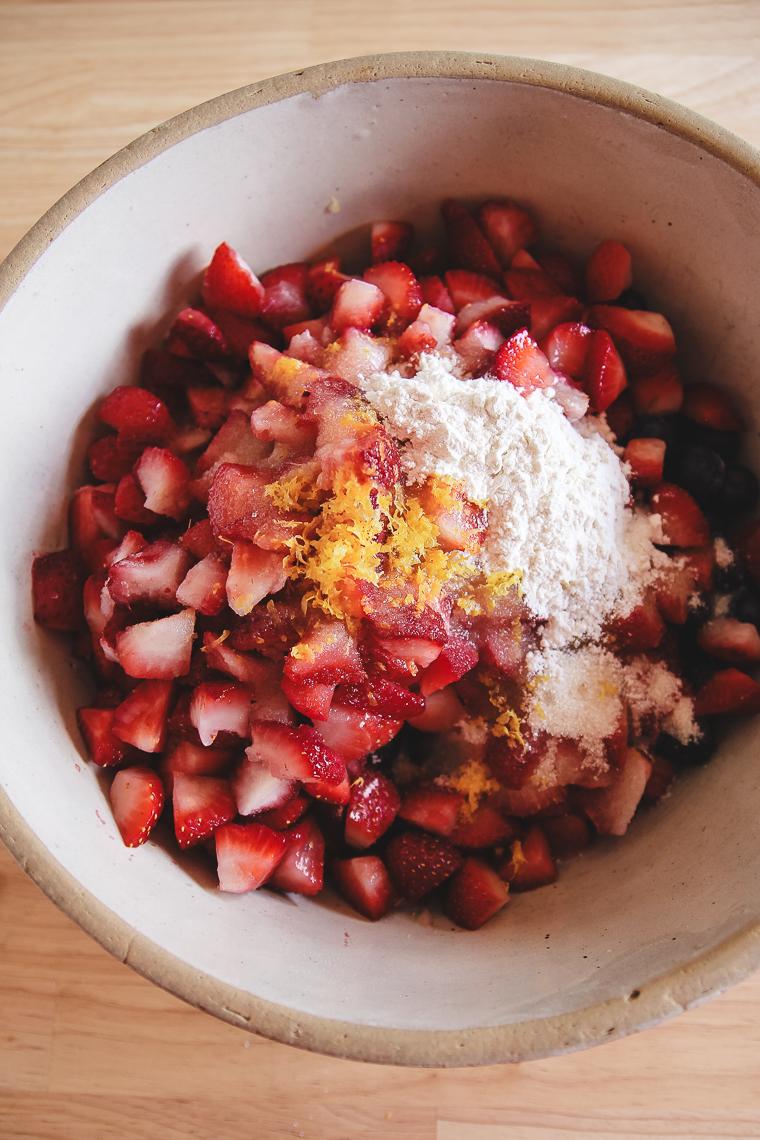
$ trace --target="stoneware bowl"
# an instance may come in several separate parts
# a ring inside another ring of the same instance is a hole
[[[564,865],[557,885],[517,897],[479,933],[460,932],[441,920],[425,927],[407,910],[372,925],[331,897],[308,900],[262,890],[245,896],[222,895],[201,859],[181,863],[160,841],[130,852],[120,842],[99,776],[85,757],[73,714],[90,692],[61,639],[34,626],[30,595],[31,557],[66,545],[65,505],[71,492],[85,478],[84,455],[98,401],[117,383],[134,383],[138,358],[193,295],[201,269],[220,240],[228,240],[258,270],[311,256],[376,218],[407,218],[434,240],[439,200],[509,196],[531,206],[548,244],[583,257],[604,237],[618,237],[632,251],[639,289],[673,322],[685,373],[725,384],[756,428],[760,416],[754,364],[760,356],[760,163],[754,149],[693,113],[634,87],[583,71],[522,59],[451,53],[414,53],[342,61],[267,81],[218,98],[151,131],[83,180],[36,225],[0,270],[0,365],[6,434],[0,454],[4,503],[0,523],[0,686],[4,707],[0,808],[5,844],[52,900],[119,959],[161,986],[224,1020],[281,1041],[349,1058],[408,1065],[450,1066],[526,1060],[604,1042],[658,1022],[733,985],[760,964],[760,776],[757,723],[736,724],[714,762],[681,778],[673,795],[634,821],[625,839],[601,842],[588,855]],[[760,470],[756,430],[751,431],[749,462]]]

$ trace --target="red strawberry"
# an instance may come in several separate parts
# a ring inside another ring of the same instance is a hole
[[[316,311],[323,312],[329,310],[341,285],[351,279],[340,271],[340,260],[334,257],[315,264],[309,268],[306,289],[308,298]]]
[[[647,311],[631,310],[616,306],[593,305],[589,312],[588,323],[593,327],[605,330],[609,333],[621,357],[627,371],[633,376],[653,374],[663,368],[676,351],[675,339],[670,325],[662,314]]]
[[[445,906],[445,914],[458,925],[468,930],[478,930],[508,902],[509,888],[494,870],[480,859],[470,856],[465,861],[449,886]]]
[[[386,305],[386,297],[380,288],[370,282],[357,279],[351,279],[340,286],[335,296],[329,318],[330,327],[337,333],[342,333],[347,327],[353,327],[367,333],[379,319]]]
[[[586,360],[594,333],[586,325],[576,322],[565,322],[555,326],[547,336],[541,341],[539,346],[546,356],[552,368],[574,379],[580,378],[583,374]]]
[[[79,488],[74,494],[69,505],[69,530],[71,547],[85,556],[88,548],[98,540],[105,538],[121,541],[127,529],[115,513],[115,488],[109,484],[100,487],[86,486]]]
[[[659,612],[654,593],[650,590],[645,593],[642,602],[631,610],[625,617],[615,619],[607,624],[607,630],[616,652],[624,652],[635,653],[654,648],[659,645],[665,632],[665,625]]]
[[[261,283],[265,290],[265,294],[260,317],[267,326],[278,331],[289,325],[309,319],[313,316],[306,294],[309,275],[309,266],[299,263],[292,263],[275,268],[263,277]]]
[[[255,650],[271,660],[280,661],[301,638],[303,616],[299,605],[277,599],[270,599],[268,603],[258,605],[244,618],[236,622],[229,639],[229,647],[239,650]]]
[[[180,772],[190,775],[205,776],[226,776],[232,763],[233,750],[229,748],[209,748],[184,740],[179,740],[160,761],[159,770],[167,794],[172,795],[175,775]]]
[[[679,373],[673,364],[669,363],[652,375],[635,378],[631,381],[631,395],[636,414],[662,416],[681,410],[684,397],[684,389]]]
[[[495,326],[483,321],[476,321],[459,340],[454,342],[454,347],[460,357],[467,372],[474,376],[479,376],[490,370],[496,352],[504,343],[504,336]]]
[[[506,814],[522,818],[533,815],[538,812],[564,802],[567,797],[567,789],[563,787],[541,787],[529,780],[520,790],[515,789],[503,788],[499,794],[500,805]]]
[[[553,298],[561,295],[561,291],[552,277],[534,263],[532,267],[515,267],[514,262],[512,267],[504,272],[503,277],[508,293],[513,300],[523,302],[531,302],[540,298]]]
[[[455,792],[436,787],[417,788],[407,793],[404,797],[399,810],[399,817],[420,827],[426,831],[446,837],[451,836],[456,827],[465,797]]]
[[[114,498],[114,513],[119,518],[143,528],[148,527],[159,521],[159,516],[145,507],[145,495],[133,475],[127,475],[120,480]]]
[[[583,306],[576,298],[563,296],[545,296],[536,298],[530,301],[531,318],[530,323],[530,332],[536,341],[542,341],[556,325],[563,323],[576,323],[580,321],[583,314]]]
[[[384,322],[386,332],[395,336],[404,329],[416,318],[423,303],[423,298],[417,279],[407,265],[397,261],[389,261],[374,265],[365,271],[364,279],[378,287],[386,297],[390,310],[386,315]]]
[[[608,787],[597,789],[578,789],[577,796],[580,804],[601,835],[624,835],[640,801],[652,770],[652,763],[644,754],[633,748],[628,748],[624,765],[616,773],[613,781]]]
[[[441,211],[445,225],[450,262],[454,267],[498,277],[500,269],[499,263],[482,230],[461,204],[452,199],[445,199],[441,206]]]
[[[760,711],[760,685],[744,673],[734,668],[730,668],[718,672],[704,684],[695,696],[694,713],[696,717],[726,713],[754,714]]]
[[[538,234],[537,228],[531,217],[515,203],[508,200],[488,200],[479,207],[477,218],[479,225],[495,253],[500,266],[507,269],[517,252],[536,241]]]
[[[386,851],[386,865],[392,881],[404,898],[413,903],[420,901],[426,894],[446,880],[462,866],[463,859],[459,851],[444,839],[430,833],[409,831],[392,839]]]
[[[509,883],[511,889],[518,892],[531,890],[555,882],[557,875],[556,869],[545,833],[539,825],[534,824],[522,841],[516,840],[512,843],[511,857],[503,862],[499,869],[499,875]]]
[[[688,618],[689,610],[689,599],[695,592],[695,585],[694,578],[689,568],[678,564],[673,564],[664,570],[653,588],[658,608],[663,618],[667,621],[677,624],[684,624]]]
[[[142,450],[142,444],[133,440],[120,440],[118,435],[107,435],[91,444],[87,453],[90,467],[95,478],[108,483],[117,483],[126,475],[130,473]]]
[[[459,848],[471,849],[489,848],[515,837],[515,825],[508,821],[493,807],[485,804],[474,812],[470,818],[461,820],[448,838]]]
[[[732,664],[754,664],[760,662],[760,635],[755,624],[740,622],[734,618],[720,617],[707,622],[699,631],[697,638],[699,645],[714,657]]]
[[[308,809],[310,801],[304,793],[300,792],[284,806],[265,811],[259,816],[258,821],[275,830],[284,830],[296,822]]]
[[[324,871],[324,838],[314,819],[308,819],[286,830],[284,836],[288,843],[285,854],[276,867],[269,881],[271,886],[282,890],[309,896],[317,894],[322,888]]]
[[[675,776],[676,768],[672,762],[661,757],[653,756],[652,761],[652,770],[643,793],[643,800],[652,804],[662,798],[669,789]]]
[[[164,609],[174,608],[176,601],[176,591],[186,575],[191,560],[187,551],[181,545],[160,540],[120,559],[111,565],[108,578],[109,593],[114,602],[127,606],[145,603]]]
[[[521,391],[526,392],[551,385],[554,375],[547,359],[527,330],[523,329],[515,334],[501,346],[496,355],[493,371],[496,378],[510,383]]]
[[[425,711],[418,716],[407,718],[408,722],[419,731],[431,733],[447,732],[463,719],[463,707],[457,694],[455,685],[451,684],[429,695],[426,699]]]
[[[686,416],[698,423],[720,431],[746,431],[746,425],[742,417],[734,408],[725,392],[721,389],[706,383],[689,384],[684,390],[683,411]]]
[[[630,390],[627,386],[620,394],[608,407],[606,411],[606,417],[608,426],[618,441],[624,440],[629,434],[634,426],[636,415]]]
[[[364,669],[356,645],[356,640],[341,620],[321,616],[312,623],[297,645],[292,648],[285,663],[284,675],[294,682],[300,683],[310,681],[325,684],[336,684],[356,681],[364,676]]]
[[[587,263],[585,273],[587,294],[592,303],[614,301],[625,290],[631,288],[633,282],[630,252],[619,242],[608,238],[597,247]]]
[[[245,541],[236,541],[233,546],[231,563],[226,582],[227,601],[233,611],[241,616],[250,612],[254,606],[270,594],[275,594],[285,586],[287,578],[283,565],[283,556],[281,552],[261,549],[261,547]]]
[[[230,732],[242,738],[248,737],[251,693],[244,685],[225,681],[203,682],[194,689],[189,711],[190,722],[197,729],[202,745],[211,746],[220,732]]]
[[[386,744],[393,738],[401,727],[402,720],[383,717],[356,709],[339,705],[333,700],[328,719],[317,726],[318,731],[328,746],[345,761],[358,760]]]
[[[552,854],[558,858],[563,859],[569,858],[586,850],[590,845],[589,827],[584,817],[571,813],[556,817],[542,818],[541,825],[547,837]]]
[[[173,804],[175,833],[180,847],[184,849],[199,843],[214,833],[216,829],[233,819],[237,811],[236,802],[229,781],[222,778],[192,775],[178,771],[174,776]]]
[[[573,263],[567,256],[559,252],[555,252],[537,258],[537,262],[541,268],[553,278],[561,290],[563,294],[572,297],[577,297],[581,294],[583,287],[582,276]]]
[[[351,779],[348,772],[340,784],[330,784],[323,780],[315,780],[308,783],[306,790],[313,799],[323,803],[342,807],[349,803],[351,794]]]
[[[376,921],[383,917],[396,903],[397,895],[385,866],[379,857],[372,855],[343,860],[337,860],[333,863],[332,868],[341,893],[355,910],[372,921]]]
[[[97,414],[101,421],[119,430],[119,439],[125,442],[138,440],[146,444],[152,443],[161,444],[171,432],[172,422],[166,405],[151,393],[141,388],[128,386],[119,386],[113,390],[100,406]]]
[[[294,728],[272,721],[253,721],[251,725],[251,747],[246,751],[249,758],[263,761],[274,775],[281,779],[296,779],[308,784],[313,781],[324,781],[331,785],[339,785],[345,777],[345,763],[324,741],[316,729],[305,725]]]
[[[34,619],[44,628],[69,631],[78,631],[86,628],[83,604],[83,592],[87,576],[87,567],[73,550],[64,550],[36,557],[32,566],[32,585],[34,597]]]
[[[299,786],[296,780],[283,780],[272,775],[267,765],[261,761],[246,758],[233,774],[231,778],[232,789],[236,800],[238,813],[243,816],[256,815],[262,812],[284,808],[295,796]]]
[[[499,281],[491,277],[464,269],[454,269],[446,272],[444,280],[454,307],[454,311],[458,313],[465,305],[486,300],[496,295],[504,295],[506,301],[510,300],[506,295],[506,290]]]
[[[243,893],[256,889],[267,881],[287,851],[288,841],[285,836],[259,823],[242,825],[229,823],[219,827],[214,835],[218,867],[219,885],[222,892]]]
[[[507,737],[490,737],[487,744],[484,758],[487,766],[502,786],[516,790],[522,789],[540,763],[545,751],[545,737],[527,734],[524,745]]]
[[[119,770],[114,778],[109,795],[113,815],[125,846],[134,848],[145,842],[163,810],[164,800],[164,791],[160,778],[152,769],[142,766]]]
[[[711,544],[706,546],[679,550],[679,559],[690,572],[697,588],[701,590],[711,590],[713,585],[713,574],[715,563],[715,547]]]
[[[132,748],[113,734],[115,710],[104,708],[79,708],[76,713],[78,727],[84,738],[92,761],[100,767],[118,766],[134,755]]]
[[[195,610],[185,609],[176,614],[154,621],[135,624],[116,634],[117,653],[120,664],[128,676],[143,678],[168,679],[185,675],[190,667],[194,634]]]
[[[282,342],[278,332],[264,324],[262,319],[243,317],[220,307],[208,306],[208,314],[223,336],[228,354],[240,363],[247,361],[250,347],[254,341],[260,341],[276,346]],[[247,388],[246,395],[251,395]]]
[[[398,353],[401,358],[407,360],[426,352],[430,352],[438,347],[438,340],[427,323],[421,320],[415,320],[405,328],[398,341],[397,348]]]
[[[170,680],[147,680],[137,685],[127,698],[116,708],[112,730],[115,736],[145,752],[155,753],[163,751],[166,742],[168,713],[174,694],[174,683]]]
[[[255,317],[259,314],[264,298],[264,288],[248,265],[228,244],[223,242],[217,248],[204,274],[201,290],[205,303],[210,306],[218,306],[229,310],[233,313],[245,317]]]
[[[652,510],[661,516],[662,543],[679,547],[704,546],[710,541],[710,529],[704,515],[692,497],[684,490],[675,484],[661,483],[652,494],[651,499]]]
[[[401,800],[394,784],[380,773],[374,773],[368,769],[352,783],[349,803],[346,814],[345,841],[350,846],[361,849],[369,847],[388,829],[398,813]]]
[[[441,278],[437,276],[428,276],[419,278],[419,284],[424,303],[436,308],[448,314],[455,314],[455,307],[449,291],[444,284]]]
[[[251,414],[240,408],[234,408],[231,412],[198,461],[196,467],[196,478],[221,462],[232,462],[244,465],[254,465],[267,457],[269,449],[265,443],[256,439],[251,429]]]
[[[282,691],[294,708],[313,720],[324,721],[328,719],[332,701],[337,685],[333,683],[319,683],[308,680],[301,682],[293,682],[288,676],[283,676],[281,680]]]
[[[510,337],[521,328],[525,328],[530,322],[531,305],[518,301],[509,301],[502,296],[498,295],[481,300],[469,303],[460,308],[456,321],[455,334],[459,339],[476,322],[484,322],[496,327],[504,338]]]
[[[173,354],[203,361],[223,362],[230,356],[224,336],[216,324],[204,313],[196,309],[188,307],[179,313],[169,331],[166,344],[167,350]]]
[[[634,487],[647,487],[654,486],[661,482],[665,456],[666,445],[664,441],[654,438],[635,438],[629,442],[624,453],[623,462],[629,465],[631,470],[630,479]]]
[[[457,681],[477,664],[478,656],[477,650],[470,642],[452,639],[444,646],[436,660],[423,671],[419,678],[421,694],[426,697],[452,683]]]
[[[582,377],[583,385],[590,398],[590,410],[597,414],[606,410],[625,388],[627,383],[626,373],[621,359],[609,334],[601,329],[594,333],[587,355]]]
[[[379,221],[373,223],[371,229],[372,264],[391,261],[404,261],[413,241],[414,233],[414,228],[411,223],[400,221]]]
[[[380,716],[402,719],[421,714],[425,707],[424,697],[414,693],[397,683],[374,675],[360,682],[348,685],[341,685],[336,697],[340,705],[357,709]]]
[[[147,447],[134,467],[134,476],[145,496],[145,508],[158,514],[165,515],[179,521],[187,515],[190,499],[189,483],[190,474],[184,462],[165,448]]]
[[[205,615],[215,615],[220,613],[227,603],[226,589],[227,569],[216,554],[210,553],[188,570],[186,576],[177,588],[176,599],[179,604],[189,607]]]
[[[754,519],[737,529],[733,535],[733,544],[736,556],[740,562],[756,582],[760,583],[760,519]]]
[[[313,453],[316,434],[316,425],[308,424],[293,410],[276,401],[271,401],[251,412],[251,429],[258,439],[283,443],[295,453]]]

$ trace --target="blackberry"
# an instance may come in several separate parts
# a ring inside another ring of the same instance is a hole
[[[711,722],[703,720],[698,722],[702,735],[697,739],[684,744],[677,738],[666,732],[661,732],[657,738],[653,750],[655,754],[679,766],[701,766],[708,762],[713,756],[717,748],[717,740]]]
[[[668,478],[680,486],[692,496],[703,511],[711,511],[722,506],[724,495],[726,468],[724,461],[717,452],[702,444],[691,444],[677,448],[669,457],[666,452]]]
[[[755,589],[749,586],[744,586],[735,593],[730,602],[730,616],[741,622],[753,624],[760,629],[760,593]]]
[[[648,305],[646,300],[640,292],[632,287],[623,291],[618,298],[611,302],[610,304],[632,310],[648,310]]]

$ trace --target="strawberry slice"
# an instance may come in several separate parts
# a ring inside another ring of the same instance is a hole
[[[603,330],[597,330],[592,337],[582,375],[583,385],[590,398],[590,410],[598,414],[606,410],[620,394],[626,386],[627,382],[626,372],[621,359],[609,334]]]
[[[350,798],[346,814],[345,833],[345,841],[350,846],[361,849],[369,847],[388,829],[398,813],[401,801],[395,785],[380,773],[366,772],[355,780],[351,788]]]
[[[265,291],[265,295],[261,311],[261,319],[271,328],[278,331],[294,323],[311,319],[313,314],[306,293],[309,275],[309,267],[301,263],[291,263],[275,268],[263,277],[261,283]]]
[[[207,306],[209,316],[222,334],[229,354],[236,361],[242,363],[247,360],[250,347],[255,340],[276,346],[282,343],[278,332],[264,324],[261,319],[244,317],[233,313],[226,309],[214,306]],[[247,388],[246,395],[251,395]]]
[[[516,831],[514,823],[506,820],[498,810],[485,803],[468,818],[460,820],[449,838],[458,848],[471,849],[490,848],[514,837]]]
[[[116,708],[112,730],[115,736],[145,752],[155,753],[163,751],[167,735],[167,717],[174,694],[174,683],[170,680],[146,680],[136,686],[127,698]]]
[[[231,778],[231,785],[236,800],[238,814],[245,816],[256,815],[262,812],[283,808],[296,796],[299,786],[296,780],[283,780],[271,774],[267,765],[257,760],[246,759],[236,770]]]
[[[543,271],[534,261],[531,267],[516,267],[513,261],[513,267],[504,272],[503,277],[508,293],[517,302],[530,302],[543,298],[549,297],[553,298],[561,295],[561,291],[552,277]]]
[[[494,870],[480,859],[470,855],[453,879],[448,889],[445,905],[445,914],[459,926],[468,930],[478,930],[507,903],[510,889]]]
[[[282,890],[309,896],[317,894],[323,887],[325,842],[321,832],[314,819],[308,819],[285,831],[284,836],[288,844],[284,855],[278,864],[269,880],[271,886]]]
[[[695,698],[694,713],[696,717],[727,713],[755,714],[760,711],[760,685],[744,673],[734,668],[730,668],[717,672],[698,691]]]
[[[364,279],[379,288],[386,297],[390,310],[385,317],[385,332],[390,335],[397,335],[416,319],[423,302],[423,298],[418,281],[407,265],[397,261],[389,261],[374,265],[365,271]]]
[[[251,723],[251,747],[246,751],[249,759],[262,761],[268,766],[272,774],[283,780],[296,779],[308,784],[314,781],[323,781],[330,785],[339,785],[345,777],[345,762],[328,746],[315,728],[304,725],[294,729],[278,722],[258,720]]]
[[[244,893],[256,889],[268,880],[288,849],[288,838],[260,823],[243,825],[227,823],[218,828],[214,836],[220,889],[232,893]]]
[[[568,813],[555,817],[547,817],[542,819],[542,827],[547,837],[552,855],[560,859],[570,858],[588,849],[591,843],[588,823],[584,817],[573,813]]]
[[[427,697],[459,679],[477,664],[478,658],[477,649],[468,641],[451,639],[442,649],[440,654],[432,664],[427,667],[419,677],[420,690],[423,696]]]
[[[332,867],[340,892],[353,908],[359,913],[372,921],[376,921],[383,917],[395,904],[398,897],[385,865],[378,856],[367,855],[351,859],[334,861]]]
[[[224,362],[229,354],[225,339],[220,329],[207,315],[196,309],[189,307],[179,313],[170,329],[166,343],[167,351],[176,355],[185,356],[198,360],[216,362]]]
[[[414,228],[412,224],[404,221],[377,221],[372,224],[371,231],[371,241],[372,261],[373,265],[384,262],[404,261],[411,247],[414,235]]]
[[[226,592],[227,568],[215,553],[209,553],[198,563],[189,569],[176,591],[176,599],[179,604],[189,607],[205,615],[217,615],[225,608],[227,600]]]
[[[492,248],[479,226],[462,205],[453,199],[445,199],[441,205],[441,211],[445,227],[450,261],[453,266],[477,273],[489,275],[495,278],[499,276],[500,266]]]
[[[423,713],[425,706],[424,697],[414,693],[398,683],[373,675],[360,682],[348,685],[341,685],[336,697],[341,706],[353,708],[381,716],[402,719]]]
[[[185,740],[179,740],[159,762],[159,771],[167,794],[172,795],[175,775],[180,772],[190,775],[205,776],[226,776],[232,763],[233,750],[229,748],[210,748]]]
[[[314,799],[324,803],[341,807],[349,803],[351,795],[351,779],[348,772],[340,784],[329,784],[322,780],[316,780],[309,782],[306,789],[309,795]]]
[[[546,357],[526,329],[522,329],[505,342],[498,351],[494,362],[493,371],[496,378],[510,383],[516,388],[526,393],[534,389],[550,386],[554,378],[554,374]]]
[[[211,746],[220,732],[230,732],[244,739],[249,736],[249,720],[251,700],[251,693],[244,685],[232,682],[211,681],[202,683],[194,689],[190,705],[189,714],[191,724],[196,728],[202,744],[206,746]]]
[[[681,625],[686,622],[689,614],[689,600],[696,591],[693,574],[688,567],[677,564],[673,564],[663,570],[654,587],[654,592],[658,608],[664,620]]]
[[[455,307],[449,291],[444,284],[441,278],[437,276],[427,276],[419,279],[419,284],[424,303],[439,310],[451,315],[455,315]]]
[[[634,427],[636,416],[630,389],[628,386],[606,410],[606,418],[608,426],[618,442],[625,440]]]
[[[429,695],[426,699],[425,712],[415,717],[407,717],[408,723],[420,731],[430,733],[447,732],[464,719],[464,710],[457,694],[455,685],[451,684]]]
[[[461,359],[465,369],[471,376],[479,376],[490,370],[497,350],[504,344],[504,336],[496,326],[482,321],[476,321],[459,340],[454,342],[454,347]]]
[[[675,484],[661,483],[652,494],[651,499],[652,510],[660,515],[663,544],[681,547],[705,546],[710,540],[709,524],[696,502],[685,490]]]
[[[275,830],[283,830],[289,827],[302,817],[309,807],[310,799],[302,792],[300,792],[283,807],[266,811],[260,815],[258,821]]]
[[[177,590],[187,574],[191,559],[187,551],[180,545],[161,540],[146,546],[141,550],[120,559],[111,565],[107,585],[113,602],[127,606],[145,603],[164,609],[175,607]]]
[[[348,630],[343,621],[322,616],[314,621],[298,643],[291,649],[284,668],[284,675],[295,683],[312,682],[323,684],[350,683],[364,677],[364,670],[354,637]]]
[[[543,787],[535,784],[530,780],[520,789],[503,788],[499,795],[499,802],[504,812],[508,815],[522,818],[530,816],[564,802],[567,797],[567,789],[563,787]]]
[[[662,757],[654,756],[652,760],[652,770],[643,793],[643,800],[648,803],[655,803],[664,796],[671,786],[676,773],[676,767],[674,763]]]
[[[164,791],[160,778],[152,769],[142,766],[135,766],[117,772],[110,789],[109,797],[114,818],[125,846],[133,848],[142,845],[148,838],[163,809],[164,803]]]
[[[178,521],[186,517],[190,501],[190,473],[182,460],[165,448],[147,447],[134,467],[134,477],[145,496],[145,508],[157,514],[166,515]]]
[[[519,892],[532,890],[554,882],[557,877],[556,868],[545,833],[539,825],[533,824],[523,840],[516,839],[512,844],[510,858],[502,863],[499,869],[499,876],[508,882],[511,890]]]
[[[80,552],[86,557],[88,548],[98,540],[106,538],[121,541],[127,529],[115,513],[115,488],[108,484],[100,487],[84,486],[75,491],[69,506],[69,528],[70,544],[73,550]]]
[[[36,557],[32,566],[32,584],[34,599],[34,620],[44,628],[68,631],[78,631],[86,628],[83,600],[84,585],[88,577],[86,565],[74,551],[68,549]]]
[[[574,379],[578,379],[583,375],[586,361],[594,334],[588,326],[578,322],[564,322],[553,327],[550,333],[541,341],[539,346],[546,356],[552,368]]]
[[[631,395],[636,413],[641,415],[664,416],[681,410],[684,398],[684,390],[680,375],[674,365],[670,362],[652,375],[635,378],[631,381]]]
[[[530,301],[531,318],[530,323],[530,333],[536,341],[542,341],[556,325],[563,323],[578,323],[583,315],[583,306],[575,297],[557,296],[545,296],[536,298]]]
[[[176,614],[154,621],[135,624],[116,634],[116,644],[119,663],[128,676],[141,678],[170,679],[186,675],[190,667],[194,634],[195,610],[185,609]]]
[[[417,788],[404,796],[399,809],[399,817],[420,827],[424,830],[445,837],[451,836],[457,825],[461,809],[465,801],[465,797],[455,792],[436,787]]]
[[[361,710],[343,706],[333,700],[327,720],[317,726],[319,733],[329,747],[345,761],[358,760],[381,747],[392,739],[401,727],[402,721],[368,713]]]
[[[300,682],[294,682],[287,676],[283,676],[281,680],[282,691],[287,699],[294,708],[313,720],[324,721],[328,719],[332,701],[336,688],[336,683],[320,683],[307,680]]]
[[[254,410],[251,415],[251,427],[254,435],[259,439],[266,441],[274,441],[284,444],[295,453],[304,454],[312,452],[314,447],[316,431],[315,425],[308,424],[298,415],[294,409],[288,408],[276,401],[271,401]]]
[[[246,262],[224,241],[217,248],[204,274],[201,290],[204,301],[209,306],[218,306],[242,317],[255,317],[260,313],[264,296],[264,288]]]
[[[477,214],[477,221],[489,244],[494,251],[499,264],[503,268],[510,266],[517,252],[536,241],[538,237],[537,228],[532,218],[521,208],[510,200],[488,200],[479,207]]]
[[[656,438],[637,438],[630,441],[625,450],[623,460],[631,469],[630,479],[634,487],[650,487],[661,483],[665,456],[666,445],[664,441]]]
[[[735,409],[724,391],[710,384],[704,383],[695,383],[687,386],[684,392],[683,411],[686,416],[698,423],[716,430],[733,432],[746,430],[745,421]]]
[[[608,238],[598,246],[587,262],[585,273],[587,294],[592,303],[606,302],[616,300],[623,291],[632,287],[633,281],[630,252],[619,242]]]
[[[133,756],[133,748],[114,735],[113,730],[115,710],[103,708],[79,708],[76,713],[77,723],[86,744],[93,763],[102,767],[118,766]]]
[[[613,782],[607,787],[599,789],[579,789],[577,793],[579,802],[599,833],[605,835],[624,835],[640,801],[652,770],[652,763],[644,754],[634,748],[628,748],[624,765],[616,773]]]
[[[119,518],[143,528],[148,527],[159,521],[159,516],[145,507],[145,495],[133,475],[127,475],[122,478],[118,485],[114,499],[114,513]]]
[[[91,444],[87,453],[91,470],[95,478],[107,483],[118,483],[124,476],[129,474],[141,454],[142,444],[133,440],[120,440],[118,435],[107,435]]]
[[[391,880],[402,896],[414,904],[458,871],[463,864],[463,857],[457,849],[443,838],[424,832],[409,831],[392,839],[386,851],[386,864]]]
[[[665,632],[665,625],[658,608],[655,593],[649,589],[644,595],[641,603],[633,608],[626,616],[612,620],[607,625],[607,631],[616,652],[636,653],[655,648],[660,644]]]
[[[507,737],[490,737],[487,744],[484,759],[488,768],[503,787],[518,790],[523,788],[540,763],[545,751],[546,741],[544,736],[538,736],[528,733],[523,744]]]
[[[631,310],[616,306],[594,305],[589,311],[588,322],[592,327],[605,330],[609,333],[626,368],[632,376],[652,374],[664,367],[676,351],[675,339],[670,325],[662,314],[641,310]]]
[[[253,607],[270,594],[275,594],[285,586],[287,578],[283,565],[283,555],[277,551],[263,550],[259,546],[243,541],[236,541],[233,546],[231,563],[226,582],[226,592],[228,604],[233,611],[241,616],[249,613]]]
[[[144,445],[152,443],[161,444],[171,432],[172,422],[168,409],[164,403],[150,392],[141,388],[129,386],[118,386],[105,398],[98,411],[98,419],[119,431],[119,438],[123,442],[140,440]]]
[[[496,295],[504,295],[505,302],[509,302],[505,289],[497,279],[464,269],[454,269],[447,272],[444,279],[448,293],[451,298],[456,313],[469,304],[487,300]]]
[[[342,285],[351,279],[340,271],[340,262],[338,258],[331,258],[314,264],[309,268],[306,286],[307,297],[315,310],[322,313],[330,309],[336,294]]]
[[[565,255],[560,252],[553,252],[536,259],[539,266],[555,280],[562,293],[570,297],[577,297],[582,293],[583,287],[582,275],[578,271],[573,262]]]
[[[760,583],[760,519],[755,519],[745,524],[736,530],[733,535],[733,544],[736,557],[756,582]]]
[[[338,334],[350,326],[367,333],[380,318],[386,305],[386,297],[380,288],[370,282],[357,279],[350,279],[337,290],[329,316],[330,327]]]
[[[398,341],[397,348],[398,354],[402,359],[409,360],[423,353],[430,352],[438,347],[438,340],[427,323],[421,320],[415,320],[405,328]]]
[[[251,429],[251,414],[241,408],[234,408],[197,462],[195,474],[196,478],[209,470],[219,466],[220,462],[254,465],[266,458],[270,449],[265,442],[256,439]]]
[[[174,776],[173,803],[175,834],[182,850],[198,844],[215,832],[217,828],[229,822],[236,815],[237,807],[230,783],[227,779],[207,776],[199,776],[178,772]]]
[[[697,637],[698,644],[713,656],[731,664],[754,664],[760,662],[760,635],[755,624],[738,621],[734,618],[720,617],[707,622],[699,631]]]
[[[531,306],[520,301],[509,301],[499,294],[485,299],[466,304],[458,311],[455,328],[455,334],[458,339],[476,322],[481,321],[496,327],[505,339],[510,337],[521,328],[527,327],[530,322]]]

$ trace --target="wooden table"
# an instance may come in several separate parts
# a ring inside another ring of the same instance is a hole
[[[760,976],[666,1025],[588,1052],[515,1066],[453,1071],[385,1068],[327,1059],[249,1036],[184,1005],[118,964],[69,921],[33,886],[3,849],[0,853],[0,1133],[3,1140],[132,1140],[246,1140],[300,1136],[313,1140],[402,1137],[412,1140],[577,1140],[587,1137],[760,1137]],[[427,47],[498,51],[572,63],[629,80],[686,103],[760,146],[760,4],[709,0],[585,0],[472,0],[279,0],[112,0],[84,3],[0,2],[0,256],[4,256],[42,212],[96,164],[154,124],[217,94],[279,72],[350,55]]]

